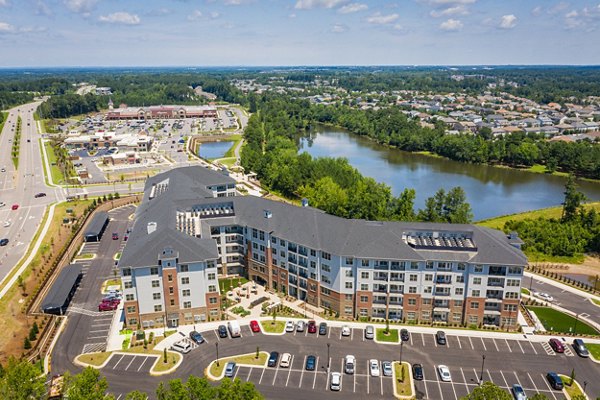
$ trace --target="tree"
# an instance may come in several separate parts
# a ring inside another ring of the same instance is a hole
[[[20,400],[39,399],[43,398],[46,392],[45,381],[45,377],[40,375],[39,369],[25,360],[21,360],[11,357],[0,375],[0,398],[4,400]]]
[[[23,347],[26,351],[27,350],[31,349],[32,346],[29,337],[25,337]]]
[[[148,399],[148,395],[145,393],[144,393],[137,390],[130,392],[126,395],[125,400],[146,400]]]
[[[80,373],[72,376],[66,375],[65,378],[65,393],[70,400],[106,400],[113,399],[113,395],[107,394],[108,384],[105,377],[101,376],[99,371],[91,367],[87,367]]]
[[[406,188],[399,196],[391,201],[391,212],[390,212],[392,219],[402,221],[413,221],[415,218],[414,206],[414,202],[416,197],[416,192],[414,189],[410,189]]]
[[[565,196],[563,204],[562,221],[565,222],[573,221],[575,219],[583,201],[586,199],[584,194],[578,191],[574,176],[570,174],[565,185],[565,190],[564,192]]]
[[[530,397],[529,396],[529,400],[549,400],[549,398],[545,395],[541,393],[537,393]]]
[[[208,379],[194,376],[189,376],[188,380],[186,384],[187,389],[192,400],[211,399],[216,398],[216,393],[218,389],[209,383]]]
[[[480,386],[476,387],[470,394],[466,396],[461,398],[461,400],[486,400],[490,399],[499,400],[512,400],[513,398],[510,394],[501,388],[491,382],[485,382]]]
[[[471,222],[473,218],[473,214],[470,205],[466,200],[466,195],[464,191],[461,187],[455,187],[450,190],[446,196],[443,208],[446,222],[466,224]]]

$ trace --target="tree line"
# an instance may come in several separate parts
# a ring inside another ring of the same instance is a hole
[[[340,217],[373,220],[392,220],[467,223],[472,220],[472,212],[462,188],[454,188],[447,193],[442,189],[431,198],[427,200],[425,210],[414,211],[415,190],[406,188],[398,197],[393,196],[389,186],[362,175],[343,158],[313,157],[306,153],[298,154],[297,135],[308,128],[309,120],[305,117],[308,106],[307,102],[290,101],[283,97],[264,97],[259,104],[259,111],[250,117],[244,136],[246,143],[241,152],[241,164],[248,171],[256,172],[263,185],[290,198],[307,197],[312,206],[322,209],[329,213]]]

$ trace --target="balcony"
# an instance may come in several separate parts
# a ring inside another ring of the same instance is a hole
[[[434,303],[434,308],[449,308],[449,301],[437,301],[435,302]]]
[[[487,299],[491,299],[502,300],[503,298],[503,292],[501,291],[489,291],[489,289],[486,293],[486,297]]]
[[[403,294],[403,289],[401,288],[391,288],[389,292],[392,293],[399,294]]]
[[[434,296],[450,296],[450,294],[451,294],[449,290],[447,291],[437,291],[437,289],[434,293]]]
[[[308,254],[307,249],[303,247],[299,247],[299,249],[298,253],[304,256],[308,256]]]
[[[383,293],[387,293],[387,287],[384,285],[374,285],[373,292]]]
[[[298,275],[303,278],[308,278],[308,273],[301,269],[300,270]]]
[[[390,279],[390,281],[400,282],[404,282],[404,275],[395,274],[391,274]]]
[[[297,264],[297,258],[295,256],[289,255],[288,256],[288,261],[293,263],[296,264]]]
[[[436,279],[435,282],[436,285],[450,285],[452,284],[452,280],[450,279]]]
[[[377,262],[374,266],[374,269],[377,270],[389,270],[389,265],[387,264],[377,264]]]
[[[490,266],[489,269],[489,275],[498,276],[505,276],[507,271],[506,267],[496,267]]]
[[[386,299],[384,298],[377,298],[377,297],[373,299],[373,304],[381,304],[385,305],[386,303]]]
[[[493,278],[489,278],[488,281],[487,285],[493,287],[504,287],[504,279]]]
[[[288,244],[288,251],[297,252],[297,246],[295,245]]]
[[[387,275],[375,275],[374,278],[375,281],[383,281],[387,282],[388,280],[388,279]]]
[[[292,274],[297,274],[297,269],[294,267],[290,266],[288,269],[289,273]]]

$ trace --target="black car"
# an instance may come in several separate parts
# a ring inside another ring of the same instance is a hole
[[[4,238],[0,240],[0,246],[5,246],[9,243],[9,239],[8,238]]]
[[[309,355],[306,360],[306,362],[305,369],[309,371],[314,371],[316,367],[316,357],[313,355]]]
[[[551,387],[556,390],[562,390],[563,388],[563,383],[561,378],[554,372],[548,372],[546,376],[548,381],[549,382]]]
[[[407,329],[401,329],[400,334],[402,342],[403,341],[409,341],[410,338],[409,333]]]
[[[574,339],[573,344],[573,348],[577,354],[581,357],[588,358],[589,356],[589,352],[584,343],[582,339]]]
[[[326,335],[327,333],[327,324],[325,322],[321,322],[319,325],[319,335]]]
[[[436,340],[439,345],[446,345],[446,339],[445,332],[441,331],[438,331],[436,334]]]
[[[204,342],[205,341],[203,337],[200,333],[196,331],[191,331],[189,337],[190,335],[190,339],[194,341],[196,344],[200,344]]]
[[[277,366],[277,362],[279,357],[279,353],[275,351],[273,351],[272,353],[271,351],[268,361],[268,367],[275,367]]]
[[[421,364],[413,364],[413,378],[416,380],[423,380],[423,368]]]
[[[225,325],[219,325],[218,328],[218,334],[220,338],[226,338],[228,337],[228,333],[227,329]]]
[[[46,193],[42,192],[38,193],[33,196],[36,198],[45,197],[46,195]]]

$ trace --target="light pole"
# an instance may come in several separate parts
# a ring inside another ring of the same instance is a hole
[[[329,370],[330,366],[330,343],[327,343],[327,370]]]
[[[402,368],[402,360],[403,346],[403,342],[401,339],[400,348],[400,358],[399,362],[400,364],[400,368]]]
[[[485,355],[482,355],[482,364],[480,378],[479,384],[480,386],[483,380],[483,374],[485,359],[486,358]]]
[[[529,290],[531,294],[533,279],[533,275],[531,275],[530,280]]]
[[[586,391],[587,381],[584,381],[583,384],[583,393],[585,397],[586,395]]]
[[[579,314],[577,314],[575,319],[574,330],[574,335],[576,335],[576,331],[578,320]]]
[[[218,342],[215,342],[216,350],[216,358],[217,356],[216,363],[218,367],[219,365],[219,359],[218,346]]]

